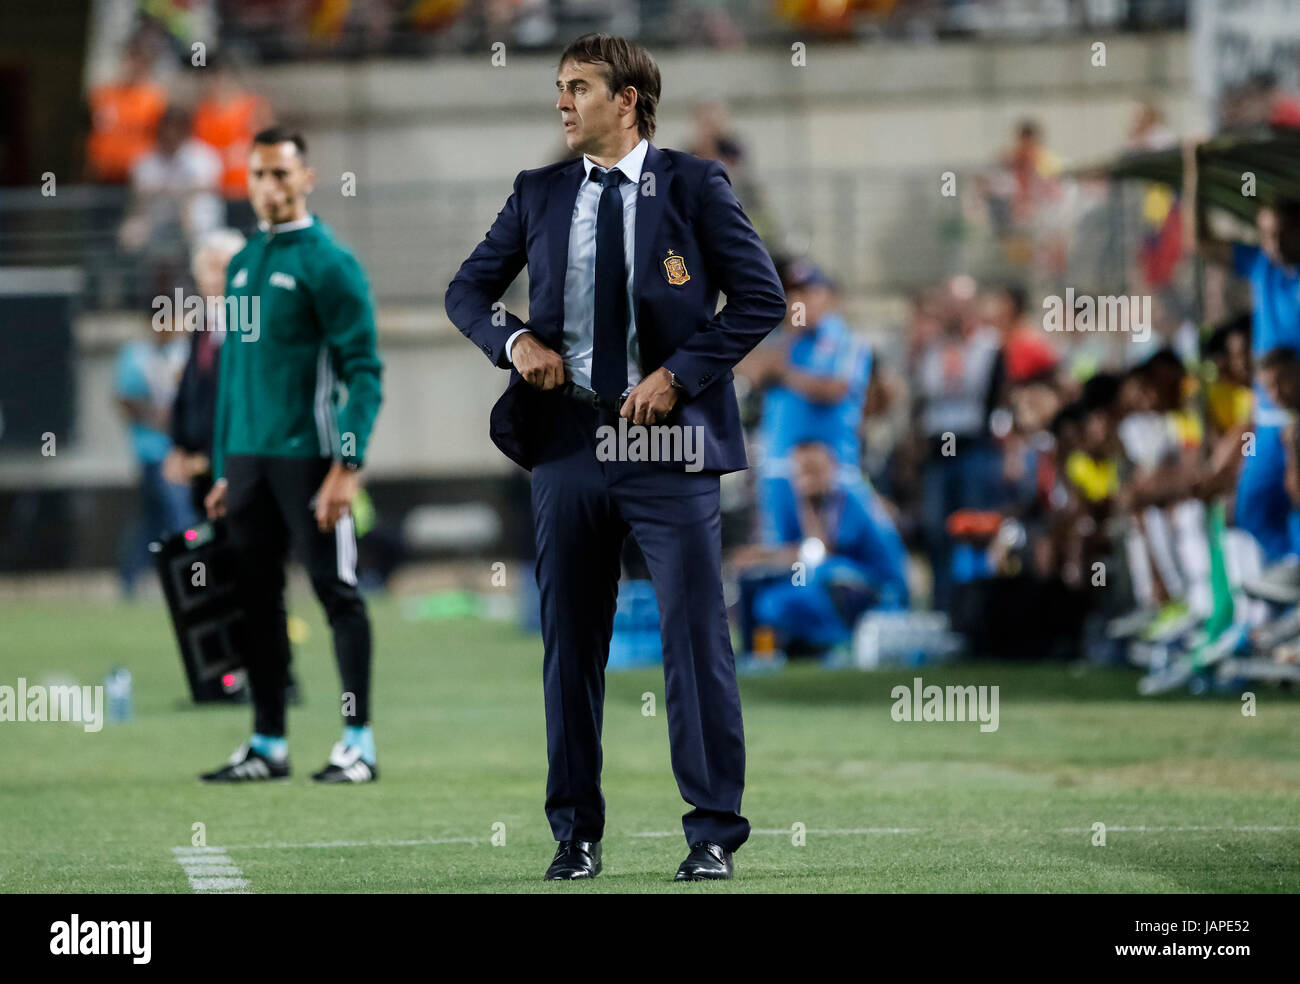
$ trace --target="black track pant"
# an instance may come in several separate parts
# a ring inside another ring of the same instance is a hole
[[[332,629],[334,649],[342,683],[344,721],[350,725],[364,725],[370,721],[371,628],[363,600],[356,586],[356,540],[351,516],[343,517],[332,532],[320,532],[315,521],[315,496],[331,464],[328,458],[303,459],[232,455],[225,460],[227,524],[234,549],[248,627],[246,661],[254,706],[254,732],[270,736],[285,735],[285,690],[290,659],[284,600],[285,568],[290,548],[306,569]]]

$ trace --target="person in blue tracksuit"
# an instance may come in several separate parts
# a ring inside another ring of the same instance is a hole
[[[1255,386],[1255,454],[1246,456],[1238,481],[1236,523],[1259,541],[1269,562],[1293,552],[1289,522],[1292,506],[1285,488],[1285,457],[1282,439],[1287,413],[1273,402],[1257,375]],[[1253,303],[1251,349],[1257,365],[1273,349],[1288,348],[1300,353],[1300,268],[1284,260],[1277,247],[1277,215],[1269,210],[1260,210],[1261,246],[1233,244],[1232,259],[1235,273],[1251,282]]]
[[[872,347],[852,333],[838,306],[838,295],[834,284],[819,267],[805,260],[793,260],[781,270],[788,301],[788,316],[778,335],[755,351],[742,368],[754,384],[767,387],[757,436],[762,452],[756,487],[759,515],[770,514],[783,486],[791,477],[791,455],[798,441],[812,438],[827,445],[835,456],[841,482],[862,484],[860,426],[873,369]]]
[[[896,610],[906,608],[910,599],[906,578],[906,551],[894,525],[877,496],[862,479],[844,481],[832,448],[816,438],[799,440],[791,454],[791,475],[773,481],[769,510],[764,517],[763,546],[740,553],[738,563],[742,568],[742,607],[745,636],[751,638],[755,625],[774,629],[783,645],[821,650],[849,641],[857,617],[870,608]]]
[[[1261,205],[1256,214],[1257,244],[1225,241],[1215,236],[1198,209],[1199,159],[1194,142],[1188,142],[1183,148],[1183,203],[1193,214],[1184,224],[1185,247],[1198,252],[1205,260],[1228,266],[1250,284],[1252,300],[1251,352],[1257,367],[1270,351],[1284,347],[1300,352],[1300,202],[1281,198]],[[1290,525],[1291,503],[1285,488],[1285,455],[1282,437],[1288,414],[1269,397],[1257,370],[1255,382],[1254,440],[1253,454],[1246,454],[1238,479],[1234,521],[1258,541],[1270,564],[1294,553]]]

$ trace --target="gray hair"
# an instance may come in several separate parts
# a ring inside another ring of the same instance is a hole
[[[224,254],[228,260],[245,247],[246,241],[244,235],[235,229],[227,228],[220,228],[209,232],[202,236],[194,248],[191,257],[191,273],[197,277],[197,269],[199,257],[205,252],[214,251]]]

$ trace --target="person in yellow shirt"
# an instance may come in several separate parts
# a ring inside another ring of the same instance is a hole
[[[1205,500],[1234,490],[1243,460],[1243,438],[1251,427],[1255,401],[1251,385],[1253,370],[1250,348],[1250,313],[1217,327],[1201,349],[1210,377],[1206,393],[1207,426],[1210,455],[1196,486],[1196,494]]]
[[[1086,382],[1081,398],[1067,410],[1078,424],[1068,436],[1065,420],[1057,438],[1063,462],[1064,484],[1070,498],[1059,510],[1053,533],[1052,553],[1063,576],[1079,585],[1094,563],[1109,550],[1106,521],[1114,512],[1120,497],[1120,445],[1117,434],[1118,403],[1121,381],[1119,375],[1098,373]]]
[[[1250,314],[1247,313],[1216,328],[1204,345],[1202,351],[1203,358],[1212,366],[1212,380],[1208,386],[1207,399],[1210,423],[1222,434],[1249,425],[1253,404],[1251,386],[1253,370],[1250,348]]]
[[[1085,451],[1080,449],[1073,452],[1066,461],[1066,475],[1070,482],[1089,504],[1101,504],[1119,492],[1119,472],[1117,462],[1112,458],[1097,459]]]

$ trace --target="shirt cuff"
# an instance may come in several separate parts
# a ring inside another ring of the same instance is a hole
[[[517,330],[509,336],[505,346],[505,352],[508,362],[512,362],[511,354],[513,343],[519,336],[529,331],[526,327]]]

